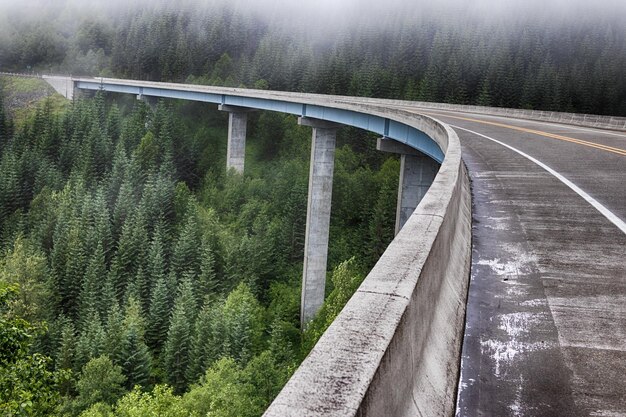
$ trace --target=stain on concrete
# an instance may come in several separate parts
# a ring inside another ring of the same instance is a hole
[[[473,223],[473,261],[457,410],[458,416],[626,416],[626,276],[626,236],[588,203],[537,166],[499,145],[468,133],[460,132],[466,165],[472,178],[474,206]],[[618,215],[622,215],[626,206],[626,163],[624,158],[594,150],[581,150],[574,144],[551,143],[507,130],[467,123],[463,125],[509,144],[537,158],[576,183]],[[606,139],[597,137],[599,144]]]

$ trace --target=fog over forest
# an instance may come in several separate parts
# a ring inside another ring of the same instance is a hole
[[[626,89],[622,74],[626,64],[626,27],[623,23],[626,2],[615,0],[592,2],[580,0],[502,0],[384,1],[363,0],[302,2],[285,0],[243,1],[186,0],[178,2],[164,1],[45,1],[29,0],[21,2],[0,1],[0,70],[50,72],[95,76],[102,75],[167,81],[208,83],[289,90],[475,104],[626,115]]]
[[[106,417],[130,415],[260,417],[393,240],[401,162],[397,155],[376,151],[376,136],[348,126],[337,130],[325,302],[318,315],[303,329],[299,320],[311,152],[311,133],[291,115],[265,111],[247,115],[245,173],[226,169],[229,115],[206,103],[169,99],[150,104],[129,94],[77,94],[71,102],[57,94],[40,78],[0,75],[0,415]],[[0,0],[0,72],[123,78],[223,86],[626,116],[626,1],[552,0],[228,0]]]

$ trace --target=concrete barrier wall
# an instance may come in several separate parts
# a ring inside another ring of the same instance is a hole
[[[458,137],[450,128],[428,117],[401,111],[379,111],[426,132],[442,146],[446,154],[443,164],[428,193],[362,284],[266,412],[264,416],[453,416],[471,256],[471,199],[468,175],[462,162]]]
[[[589,127],[594,127],[622,131],[626,131],[626,118],[618,117],[582,114],[542,111],[538,110],[529,110],[476,106],[454,105],[449,104],[418,102],[414,102],[414,105],[423,108],[443,109],[447,110],[517,118],[531,120],[542,121]]]
[[[432,110],[441,110],[479,114],[498,116],[531,120],[566,124],[587,127],[591,127],[621,131],[626,131],[626,117],[621,117],[557,112],[491,107],[449,104],[444,103],[421,102],[397,100],[373,99],[364,99],[373,103],[385,103],[392,106],[418,108]],[[356,98],[350,98],[350,101]]]

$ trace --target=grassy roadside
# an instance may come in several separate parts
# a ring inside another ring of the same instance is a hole
[[[66,109],[70,102],[62,96],[54,91],[54,89],[43,80],[36,78],[26,78],[7,76],[0,76],[0,91],[2,94],[4,109],[8,117],[12,119],[16,127],[21,127],[31,117],[38,106],[46,100],[50,101],[51,107],[54,114],[59,113]]]

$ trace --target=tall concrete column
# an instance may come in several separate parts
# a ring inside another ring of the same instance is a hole
[[[302,329],[314,317],[324,302],[329,232],[336,137],[336,131],[340,125],[315,119],[299,118],[299,124],[313,127],[308,197],[307,216],[305,240],[303,275],[301,299],[301,317]]]
[[[440,164],[433,159],[408,146],[391,139],[385,138],[379,138],[377,145],[377,149],[381,151],[401,154],[401,162],[396,215],[395,235],[400,231],[428,190],[434,179],[439,169]]]
[[[242,175],[244,171],[245,155],[246,134],[247,126],[247,114],[254,109],[224,105],[220,105],[218,110],[229,111],[228,143],[227,148],[227,162],[226,160],[227,170],[233,168]]]

